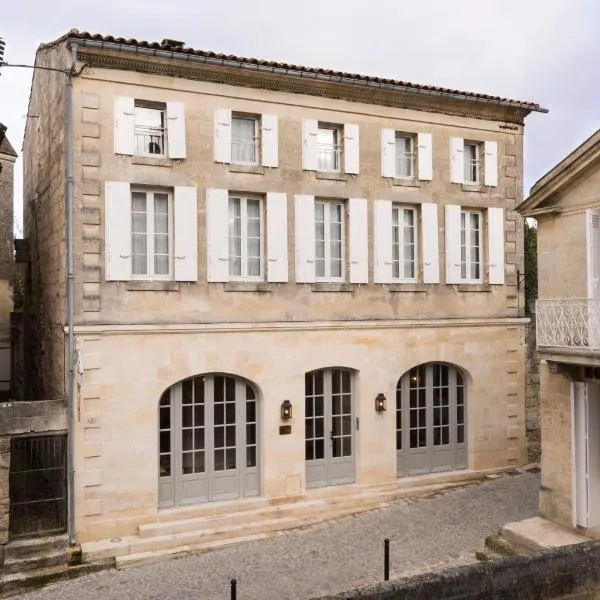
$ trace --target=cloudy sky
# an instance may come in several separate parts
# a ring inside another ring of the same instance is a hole
[[[525,142],[525,191],[554,164],[600,127],[600,2],[596,0],[298,0],[169,0],[106,0],[84,3],[74,0],[3,0],[0,15],[0,35],[6,42],[6,62],[32,64],[38,43],[51,41],[73,28],[99,33],[155,41],[165,38],[180,39],[195,48],[400,79],[534,101],[551,110],[548,115],[534,114],[527,119]],[[8,135],[16,149],[20,151],[31,76],[30,70],[5,68],[0,77],[0,119],[8,128]],[[16,209],[20,219],[21,171],[17,170]]]

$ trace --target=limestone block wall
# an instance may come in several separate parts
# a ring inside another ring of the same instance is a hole
[[[539,462],[540,458],[541,446],[540,413],[539,409],[540,395],[540,385],[539,362],[536,356],[536,331],[535,314],[530,314],[530,324],[525,329],[525,370],[526,376],[525,397],[526,432],[527,436],[528,456],[528,462]]]

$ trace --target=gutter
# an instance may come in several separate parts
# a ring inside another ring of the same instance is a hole
[[[230,59],[202,56],[196,54],[136,46],[112,42],[75,38],[69,38],[70,42],[85,47],[152,57],[198,63],[208,65],[269,74],[343,84],[361,87],[365,87],[405,93],[449,98],[478,103],[520,109],[529,112],[548,113],[548,109],[522,102],[507,100],[494,100],[458,93],[383,82],[356,79],[333,74],[318,73],[311,71],[281,67],[270,66]]]

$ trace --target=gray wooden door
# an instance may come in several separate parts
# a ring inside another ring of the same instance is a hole
[[[441,363],[430,363],[413,368],[399,379],[396,391],[396,426],[397,476],[409,476],[435,472],[467,468],[465,417],[465,389],[463,377],[455,367]]]
[[[312,488],[352,483],[355,481],[353,384],[351,371],[343,369],[324,369],[305,374],[305,423],[306,481],[307,488]]]
[[[159,402],[159,507],[169,507],[259,495],[257,396],[252,386],[240,379],[223,375],[204,375],[190,378],[176,384],[164,393]]]

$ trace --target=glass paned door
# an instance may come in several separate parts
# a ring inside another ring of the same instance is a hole
[[[208,375],[189,378],[173,386],[162,395],[159,405],[159,506],[165,507],[259,495],[258,450],[258,421],[256,392],[249,384],[237,378],[223,375]]]
[[[324,369],[307,373],[305,377],[305,447],[307,466],[307,487],[320,487],[354,482],[354,433],[352,376],[350,370],[340,369]]]

